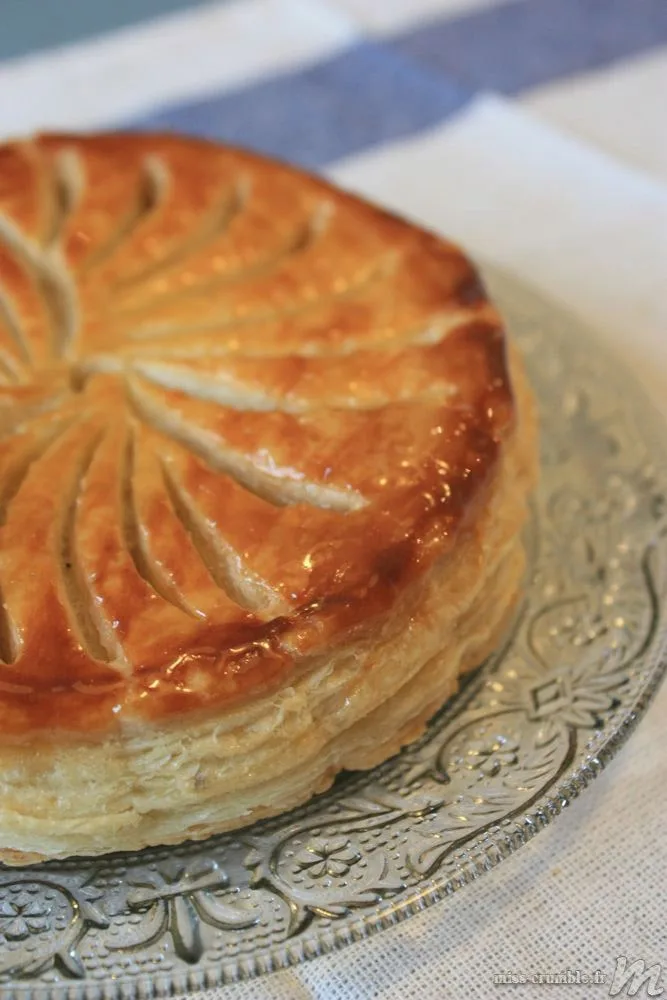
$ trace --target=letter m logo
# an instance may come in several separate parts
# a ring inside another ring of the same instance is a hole
[[[648,969],[644,960],[638,959],[630,964],[625,956],[617,958],[614,974],[608,996],[614,997],[622,994],[631,997],[639,995],[645,995],[649,997],[658,997],[664,993],[664,988],[659,985],[662,970],[660,965],[656,963]],[[639,994],[639,990],[643,985],[647,988],[645,994]]]

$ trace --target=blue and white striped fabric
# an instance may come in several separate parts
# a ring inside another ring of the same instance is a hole
[[[663,289],[667,246],[667,0],[229,0],[203,5],[62,49],[0,63],[0,135],[20,134],[37,128],[90,129],[124,126],[175,129],[246,145],[319,170],[459,239],[472,251],[517,271],[609,331],[609,336],[661,396],[657,379],[666,320]],[[640,327],[647,351],[639,355],[624,335],[633,327]]]
[[[179,130],[246,145],[325,172],[336,180],[457,239],[474,254],[513,270],[594,323],[637,372],[667,414],[667,0],[231,0],[203,5],[64,48],[0,63],[0,135],[15,135],[38,129],[158,128]],[[549,972],[556,968],[613,967],[617,955],[640,956],[649,964],[667,958],[664,899],[665,841],[660,825],[667,801],[667,764],[650,746],[659,746],[667,701],[666,690],[620,759],[568,816],[478,886],[374,940],[256,984],[227,990],[224,996],[346,999],[360,997],[489,997],[494,974],[509,968]],[[588,996],[586,987],[567,987],[568,1000]],[[626,817],[632,816],[643,837],[630,836]],[[606,867],[597,845],[612,845]]]

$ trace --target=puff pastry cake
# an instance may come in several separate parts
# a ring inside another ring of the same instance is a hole
[[[10,865],[201,838],[286,810],[327,787],[341,769],[371,768],[421,733],[429,717],[455,690],[460,672],[478,664],[495,647],[519,591],[524,561],[520,532],[537,463],[533,403],[518,359],[471,263],[455,246],[292,168],[234,149],[168,136],[47,136],[0,148],[0,860]]]

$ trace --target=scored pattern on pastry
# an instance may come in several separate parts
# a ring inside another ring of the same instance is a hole
[[[35,577],[35,601],[64,608],[65,626],[88,656],[125,672],[140,654],[140,640],[133,641],[132,622],[146,608],[169,633],[177,620],[208,621],[245,613],[267,620],[287,612],[299,596],[261,572],[261,537],[244,546],[233,536],[242,497],[269,533],[285,507],[304,506],[303,518],[353,517],[375,502],[387,480],[381,465],[367,468],[346,458],[357,435],[392,433],[415,412],[465,414],[477,403],[460,378],[467,344],[454,336],[476,320],[486,340],[499,334],[486,299],[467,301],[464,293],[471,269],[454,253],[442,278],[443,243],[429,257],[416,231],[281,167],[256,172],[253,157],[211,149],[195,163],[181,164],[179,146],[164,139],[119,143],[50,137],[4,148],[0,162],[0,554],[0,658],[9,665],[27,653],[31,611],[25,601],[11,599],[11,581],[29,570]],[[54,552],[60,569],[56,583],[39,577]],[[123,611],[122,595],[130,595],[132,607]],[[44,477],[54,477],[45,496]]]

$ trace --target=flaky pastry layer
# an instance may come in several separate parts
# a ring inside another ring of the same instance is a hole
[[[326,789],[342,769],[371,769],[421,734],[431,716],[456,691],[461,673],[479,664],[498,645],[520,596],[526,558],[520,532],[526,516],[527,495],[535,477],[535,425],[532,400],[517,358],[512,368],[519,419],[484,504],[466,526],[456,548],[405,593],[389,617],[374,623],[362,640],[343,645],[305,665],[289,686],[244,708],[197,721],[187,720],[161,728],[136,726],[106,741],[66,740],[33,744],[28,755],[22,747],[0,747],[4,792],[0,805],[1,861],[12,866],[83,853],[89,855],[203,838],[285,811]]]
[[[302,172],[240,150],[172,136],[45,136],[0,146],[0,860],[12,864],[206,837],[288,809],[328,786],[342,768],[371,768],[421,732],[431,714],[456,690],[457,678],[494,648],[519,595],[523,558],[520,536],[537,453],[532,402],[522,369],[473,265],[456,246]]]

